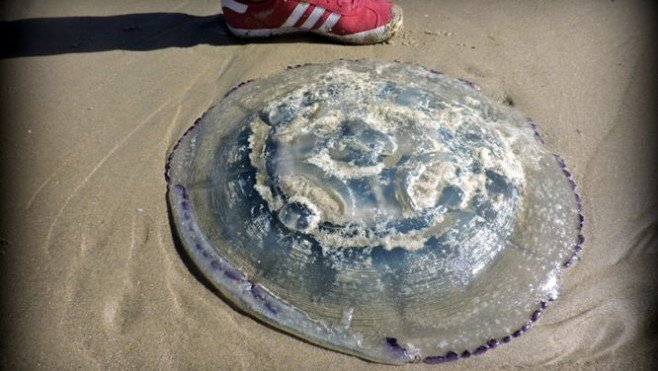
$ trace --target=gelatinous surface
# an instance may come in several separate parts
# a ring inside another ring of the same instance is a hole
[[[184,246],[204,274],[229,299],[249,313],[277,327],[315,343],[367,359],[384,363],[443,362],[486,352],[528,330],[549,301],[557,296],[557,281],[562,264],[570,264],[575,247],[582,243],[580,203],[563,161],[544,148],[532,122],[485,97],[469,83],[414,65],[368,61],[339,61],[331,64],[302,66],[238,88],[209,110],[179,142],[168,160],[169,199],[173,217]]]

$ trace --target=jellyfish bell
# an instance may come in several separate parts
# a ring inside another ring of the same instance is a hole
[[[580,198],[562,160],[543,146],[532,122],[482,94],[472,84],[405,63],[362,60],[296,67],[236,89],[210,109],[176,144],[167,161],[168,199],[175,227],[187,253],[205,276],[229,300],[254,317],[315,344],[377,362],[395,364],[423,361],[433,364],[481,354],[526,332],[556,294],[561,267],[570,264],[583,241]]]

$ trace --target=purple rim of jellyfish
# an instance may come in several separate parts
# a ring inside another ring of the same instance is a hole
[[[523,324],[510,334],[499,338],[491,338],[483,344],[471,350],[466,349],[459,353],[451,350],[442,355],[428,356],[421,358],[414,357],[407,349],[401,346],[395,337],[386,337],[382,343],[400,359],[407,359],[411,363],[423,362],[429,364],[437,364],[451,362],[484,354],[490,350],[507,343],[529,331],[532,326],[541,318],[542,314],[548,307],[549,302],[555,299],[550,297],[538,303],[537,308]],[[574,194],[577,211],[578,233],[571,256],[561,265],[565,268],[572,266],[574,262],[580,259],[579,255],[582,250],[585,239],[583,232],[585,220],[583,213],[582,198],[579,193],[572,174],[568,169],[565,160],[557,154],[553,154],[557,163],[567,179]],[[273,316],[279,312],[277,305],[269,300],[259,285],[246,279],[244,274],[232,267],[217,260],[213,259],[209,264],[213,270],[223,274],[226,278],[249,285],[249,292],[267,308]],[[168,188],[168,192],[178,192],[181,200],[180,205],[183,211],[183,219],[189,222],[191,218],[189,206],[189,198],[186,187],[179,184],[171,185],[169,176],[173,155],[184,139],[196,126],[202,118],[198,118],[184,133],[171,150],[165,165],[165,178]],[[187,223],[189,232],[195,248],[207,259],[212,259],[211,255],[198,240],[197,235],[198,231],[194,230],[193,223]],[[527,118],[528,125],[532,128],[536,140],[544,145],[545,141],[536,124],[531,118]],[[224,96],[225,98],[255,80],[251,79],[243,81],[229,90]],[[478,86],[467,79],[457,78],[470,87],[479,90]],[[306,63],[287,67],[291,69],[310,65],[314,63]],[[436,70],[428,70],[433,73],[439,75],[444,74]]]

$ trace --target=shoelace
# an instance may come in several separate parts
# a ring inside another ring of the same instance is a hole
[[[325,5],[326,4],[335,3],[337,4],[339,8],[347,7],[349,9],[353,9],[359,7],[361,4],[362,0],[324,0]]]

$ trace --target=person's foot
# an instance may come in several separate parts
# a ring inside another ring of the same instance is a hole
[[[402,27],[402,12],[400,8],[387,0],[266,0],[257,2],[244,0],[221,0],[224,16],[229,29],[235,36],[243,38],[260,37],[267,37],[275,35],[308,32],[322,35],[342,42],[354,44],[369,44],[378,43],[388,40]]]

